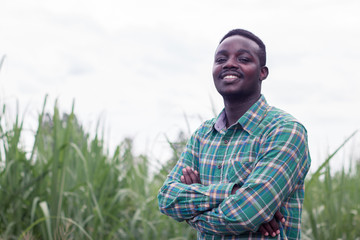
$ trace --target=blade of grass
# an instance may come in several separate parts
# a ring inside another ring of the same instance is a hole
[[[51,240],[53,239],[51,223],[51,219],[49,209],[47,203],[44,201],[43,201],[39,204],[45,218],[46,227],[48,235],[48,239]]]
[[[339,151],[345,146],[345,144],[357,134],[358,130],[356,130],[347,138],[345,140],[332,154],[327,157],[327,158],[316,171],[311,177],[309,181],[307,183],[307,187],[310,187],[315,179],[318,179],[321,174],[321,171],[327,166],[329,162],[337,153]]]
[[[32,162],[33,162],[35,151],[36,153],[37,144],[38,146],[38,141],[43,124],[43,118],[45,113],[45,109],[48,96],[49,95],[46,95],[44,101],[41,113],[38,118],[38,127],[35,136],[33,146],[31,153],[31,155],[29,161]]]

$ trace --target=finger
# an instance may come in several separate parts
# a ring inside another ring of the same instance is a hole
[[[263,226],[262,224],[259,229],[259,231],[263,234],[261,235],[268,236],[269,234]]]
[[[273,237],[277,235],[276,234],[275,231],[274,231],[269,223],[263,223],[262,225],[269,234],[270,235]]]
[[[190,185],[192,183],[189,175],[186,168],[185,168],[182,170],[185,184]]]
[[[199,183],[198,181],[198,177],[193,169],[189,168],[186,169],[189,174],[191,181],[192,185],[194,183]]]
[[[195,170],[194,172],[196,176],[197,180],[197,183],[201,184],[200,175],[198,172],[198,171]]]
[[[180,179],[181,182],[185,184],[186,184],[184,176],[181,176]]]
[[[274,232],[275,232],[276,235],[280,234],[279,226],[275,218],[273,218],[269,223],[269,224]]]
[[[276,211],[275,216],[275,218],[279,221],[283,223],[285,222],[285,219],[280,211],[278,211],[280,210]]]

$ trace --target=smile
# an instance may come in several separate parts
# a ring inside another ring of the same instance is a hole
[[[226,75],[226,77],[225,75],[223,79],[235,79],[239,77],[235,75]]]
[[[236,71],[225,71],[221,73],[220,74],[220,79],[227,80],[233,80],[243,78],[244,74],[243,76],[242,72]]]

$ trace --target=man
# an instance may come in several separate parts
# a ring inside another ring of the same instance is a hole
[[[215,118],[204,122],[191,137],[184,151],[159,192],[158,199],[161,212],[179,221],[185,220],[198,231],[198,239],[267,239],[276,235],[277,239],[300,239],[302,205],[304,197],[304,180],[311,163],[308,149],[306,129],[292,116],[274,107],[268,105],[261,91],[261,85],[268,75],[265,46],[259,38],[250,32],[240,29],[234,29],[224,36],[216,50],[213,68],[213,78],[216,89],[224,99],[224,110]]]

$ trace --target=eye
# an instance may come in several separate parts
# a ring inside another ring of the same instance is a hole
[[[246,57],[239,57],[238,59],[240,62],[247,63],[251,61],[251,59]]]
[[[215,57],[215,62],[218,63],[223,63],[227,60],[226,59],[224,56],[220,56],[216,58]]]

